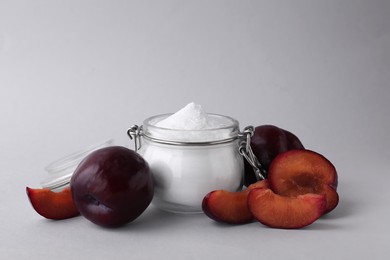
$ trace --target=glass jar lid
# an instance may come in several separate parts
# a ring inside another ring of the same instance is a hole
[[[40,183],[43,188],[47,188],[53,190],[59,189],[69,184],[74,171],[82,160],[90,153],[95,150],[112,145],[113,143],[113,139],[109,139],[104,142],[90,146],[85,149],[75,152],[64,157],[49,164],[49,165],[44,168],[48,172],[48,176]]]

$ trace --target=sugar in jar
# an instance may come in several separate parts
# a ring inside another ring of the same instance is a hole
[[[153,204],[160,209],[177,213],[194,213],[202,211],[201,204],[204,196],[210,191],[220,189],[235,191],[242,189],[244,165],[243,158],[239,151],[240,142],[239,135],[239,124],[237,120],[227,116],[215,114],[204,114],[193,116],[192,111],[189,118],[179,114],[179,118],[175,118],[175,114],[164,114],[151,117],[143,121],[142,127],[134,126],[127,131],[130,137],[135,140],[135,148],[149,164],[152,171],[155,183],[155,192],[153,200]],[[182,120],[179,127],[175,125],[178,121]]]

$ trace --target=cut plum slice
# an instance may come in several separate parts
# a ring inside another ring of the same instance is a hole
[[[55,220],[59,220],[74,217],[80,214],[78,210],[73,202],[72,195],[70,188],[68,187],[59,192],[54,192],[49,189],[33,189],[26,186],[26,192],[29,199],[33,207],[37,213],[46,218]]]
[[[261,223],[272,228],[295,229],[301,228],[310,225],[322,215],[326,206],[326,200],[324,195],[312,194],[310,193],[296,197],[287,197],[276,194],[270,189],[262,188],[251,190],[248,196],[248,207],[253,216]]]
[[[246,189],[242,191],[236,192],[231,192],[224,190],[216,190],[209,193],[205,196],[202,202],[202,208],[205,214],[212,219],[216,221],[221,222],[232,224],[241,224],[248,223],[253,221],[253,217],[248,208],[247,203],[247,197],[250,191],[255,188],[268,188],[269,186],[267,180],[263,180],[255,183],[251,185]]]

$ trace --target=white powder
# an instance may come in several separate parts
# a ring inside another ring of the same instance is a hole
[[[235,123],[233,119],[216,115],[206,113],[200,105],[191,102],[175,113],[153,124],[161,129],[152,130],[155,138],[156,138],[174,141],[181,141],[202,142],[219,140],[231,137],[231,132],[225,128]]]
[[[220,128],[222,126],[222,123],[211,119],[204,111],[201,105],[195,104],[193,101],[175,113],[161,121],[156,124],[156,126],[160,127],[173,129],[180,130],[200,130]]]

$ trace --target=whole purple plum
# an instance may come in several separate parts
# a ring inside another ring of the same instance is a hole
[[[119,146],[112,146],[99,149],[91,153],[79,164],[72,177],[70,184],[75,205],[83,216],[95,224],[107,227],[115,227],[124,225],[132,221],[142,214],[148,206],[153,198],[154,186],[151,171],[146,161],[138,154],[132,150]]]

